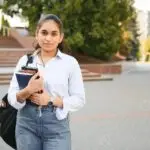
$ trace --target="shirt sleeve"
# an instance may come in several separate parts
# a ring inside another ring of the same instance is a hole
[[[16,96],[17,92],[19,92],[19,88],[15,73],[19,71],[20,70],[22,66],[26,64],[27,58],[28,57],[24,56],[22,57],[21,57],[16,66],[12,79],[10,83],[10,85],[8,91],[8,101],[10,105],[16,109],[20,109],[24,107],[26,103],[26,101],[22,103],[21,103],[17,101],[17,97]]]
[[[85,94],[83,80],[81,71],[80,67],[78,63],[75,58],[75,60],[72,67],[69,78],[68,88],[69,96],[67,97],[63,97],[63,108],[59,108],[56,110],[58,115],[57,118],[61,119],[65,118],[65,115],[66,117],[69,111],[71,112],[76,111],[80,109],[84,106],[85,102]]]

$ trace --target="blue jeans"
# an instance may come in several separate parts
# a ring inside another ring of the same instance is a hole
[[[68,118],[62,120],[58,120],[56,117],[55,111],[53,111],[53,109],[51,105],[45,106],[41,108],[41,112],[42,114],[40,118],[39,114],[39,110],[37,106],[34,106],[30,104],[26,104],[26,106],[20,110],[18,112],[17,117],[16,130],[16,134],[17,150],[71,150],[71,137]]]

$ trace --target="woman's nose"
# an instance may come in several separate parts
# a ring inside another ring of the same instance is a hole
[[[51,39],[51,35],[49,33],[46,37],[45,35],[45,39],[48,41],[52,40]]]

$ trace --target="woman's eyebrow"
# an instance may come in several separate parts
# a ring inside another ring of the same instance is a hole
[[[40,30],[42,31],[49,32],[45,29]]]
[[[49,32],[48,30],[44,29],[40,30],[43,32],[44,31],[45,32]],[[56,33],[60,31],[54,30],[52,31],[51,32]]]
[[[55,30],[51,32],[56,33],[59,32]]]

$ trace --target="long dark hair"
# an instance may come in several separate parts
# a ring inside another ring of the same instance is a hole
[[[39,19],[36,30],[37,33],[39,29],[40,29],[44,22],[49,21],[47,20],[52,20],[56,22],[59,28],[61,34],[63,34],[64,33],[63,28],[63,24],[59,17],[55,16],[57,15],[51,14],[46,14],[48,15],[43,15],[40,20]],[[66,44],[64,40],[64,38],[61,43],[59,43],[57,48],[61,51],[66,53],[71,54],[71,52],[67,45]],[[35,49],[36,50],[40,48],[40,45],[35,41],[33,44],[33,46]]]

